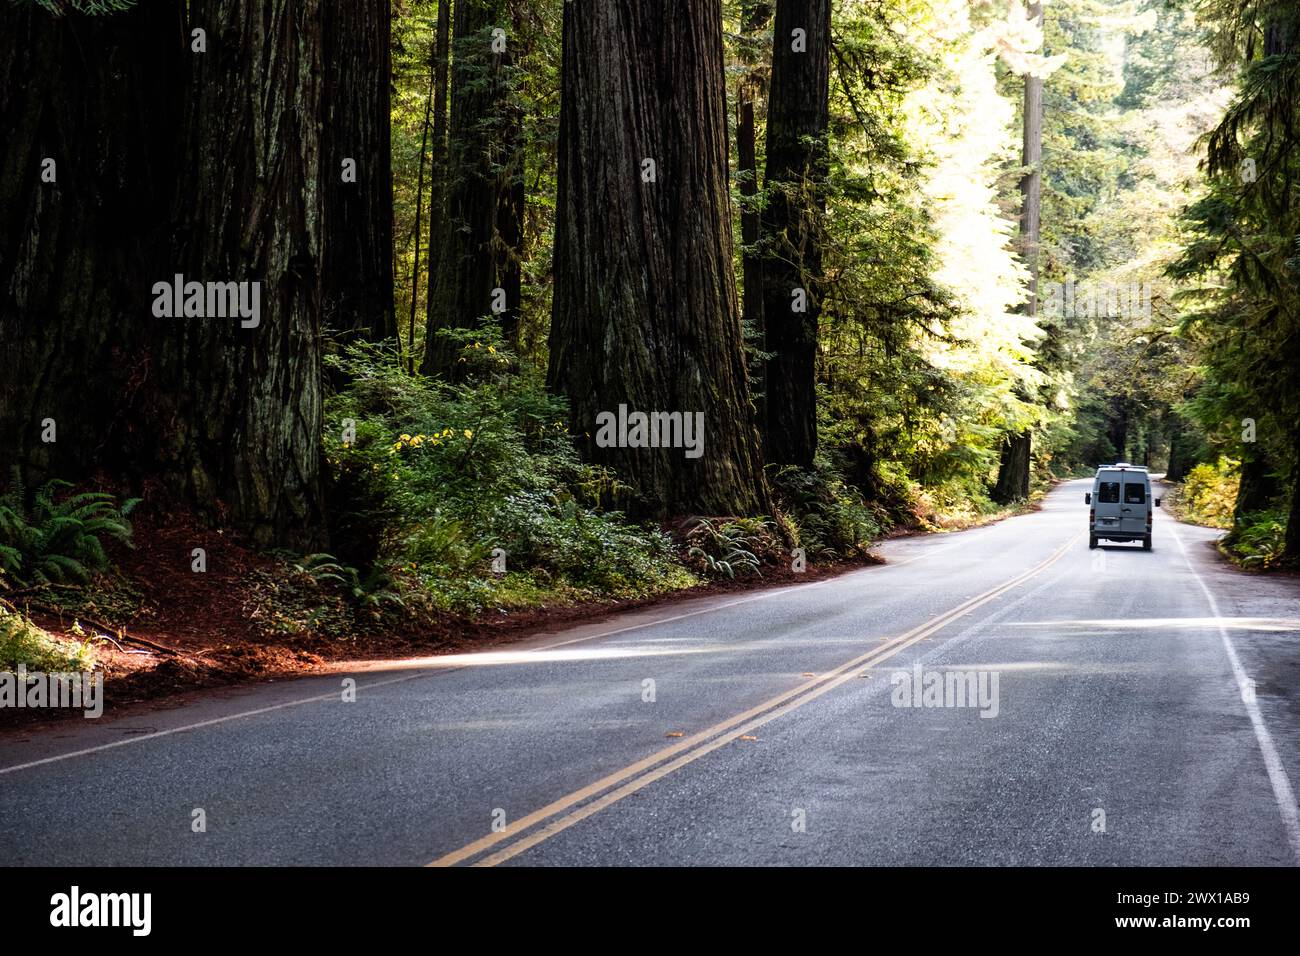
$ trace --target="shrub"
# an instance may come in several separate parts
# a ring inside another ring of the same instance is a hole
[[[91,670],[95,664],[95,656],[89,641],[78,644],[66,644],[55,639],[24,616],[0,607],[0,670],[14,671],[21,663],[29,670],[49,673]]]
[[[868,506],[859,492],[845,482],[836,470],[819,458],[811,472],[790,466],[772,470],[769,474],[774,494],[782,513],[788,520],[795,545],[802,547],[809,558],[829,559],[864,551],[867,545],[882,534],[890,522],[880,510]]]
[[[735,519],[722,522],[700,517],[686,534],[688,560],[700,573],[716,577],[725,576],[729,578],[740,576],[761,575],[760,566],[780,552],[780,546],[775,534],[776,523],[762,519]]]
[[[1207,463],[1199,464],[1191,469],[1183,485],[1180,504],[1185,518],[1193,522],[1215,528],[1228,529],[1232,527],[1235,503],[1239,484],[1238,461],[1224,457],[1212,464]]]
[[[343,561],[383,567],[422,589],[434,607],[462,611],[559,599],[639,596],[694,583],[674,555],[670,538],[657,528],[635,524],[613,507],[626,493],[608,471],[581,462],[565,426],[567,406],[546,392],[540,376],[514,359],[501,345],[493,330],[458,333],[463,360],[459,380],[452,384],[403,374],[390,348],[358,344],[329,360],[347,384],[327,401],[325,445],[339,518],[333,548]],[[493,552],[505,552],[506,572],[493,572]],[[355,423],[354,441],[344,441],[344,421]]]
[[[1266,511],[1244,515],[1233,530],[1223,539],[1222,545],[1229,555],[1244,567],[1266,569],[1277,565],[1283,557],[1288,516],[1282,511]]]

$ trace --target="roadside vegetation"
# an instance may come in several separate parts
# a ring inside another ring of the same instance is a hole
[[[1167,500],[1170,510],[1181,520],[1227,531],[1218,544],[1220,551],[1240,567],[1256,570],[1266,570],[1284,564],[1287,512],[1277,507],[1240,513],[1241,462],[1222,456],[1215,463],[1199,463],[1189,471],[1184,481]]]

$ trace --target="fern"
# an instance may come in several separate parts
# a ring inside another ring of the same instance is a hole
[[[52,478],[34,492],[30,508],[26,503],[26,489],[18,469],[14,467],[9,490],[0,500],[0,569],[18,583],[27,586],[53,583],[86,582],[93,573],[106,569],[110,562],[103,543],[110,538],[131,547],[131,527],[126,517],[140,499],[128,499],[118,508],[112,495],[100,492],[75,493],[57,501],[58,492],[73,486],[68,482]]]

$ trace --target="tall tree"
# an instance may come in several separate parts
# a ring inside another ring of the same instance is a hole
[[[831,13],[831,0],[776,0],[771,86],[767,112],[766,201],[762,217],[763,259],[762,274],[765,350],[774,354],[765,367],[764,455],[769,462],[811,467],[817,446],[815,377],[822,280],[822,225],[825,181],[828,171],[828,144]]]
[[[322,258],[322,323],[326,330],[378,340],[393,338],[397,332],[393,293],[393,220],[391,146],[391,0],[355,0],[351,2],[325,3],[322,7],[323,77],[321,131],[322,189],[325,221]]]
[[[609,465],[637,491],[645,509],[662,515],[687,513],[752,514],[770,511],[748,392],[732,260],[720,0],[632,0],[622,3],[574,3],[565,6],[559,170],[549,385],[570,400],[572,429],[589,458]],[[638,412],[703,413],[705,422],[703,454],[691,459],[682,447],[600,447],[596,417],[621,405]]]
[[[182,142],[181,169],[173,216],[178,225],[172,271],[200,280],[260,281],[262,316],[257,327],[215,318],[169,320],[163,379],[176,436],[174,465],[198,503],[223,509],[260,544],[283,542],[302,546],[318,541],[323,525],[320,468],[321,386],[320,323],[323,202],[319,187],[322,54],[320,0],[193,0],[189,23],[208,29],[209,50],[192,61]]]
[[[169,189],[175,164],[174,146],[184,62],[177,37],[179,18],[140,8],[109,17],[53,16],[31,4],[0,4],[0,121],[6,133],[0,154],[0,439],[0,480],[7,480],[11,466],[18,466],[31,478],[84,476],[97,465],[118,474],[151,450],[153,427],[128,398],[139,393],[130,384],[148,381],[152,341],[144,332],[149,284],[161,277],[153,256],[169,216]]]
[[[763,44],[758,41],[758,36],[770,22],[773,8],[770,0],[743,0],[741,12],[741,42],[740,57],[746,71],[739,84],[736,108],[736,126],[738,187],[744,201],[741,216],[742,241],[744,245],[742,283],[742,314],[751,334],[761,336],[763,327],[763,299],[761,258],[756,247],[760,239],[761,221],[758,199],[760,188],[757,151],[757,108],[765,95],[770,64]],[[761,367],[756,373],[760,380],[754,384],[758,392],[762,392]]]
[[[320,194],[321,22],[317,0],[196,0],[184,10],[153,3],[101,18],[51,15],[28,6],[0,8],[0,111],[11,135],[0,192],[2,221],[25,226],[4,230],[0,264],[0,427],[19,440],[0,442],[0,457],[33,473],[77,480],[101,469],[121,479],[161,477],[204,509],[247,530],[257,543],[310,545],[320,536],[320,281],[322,204]],[[189,282],[260,282],[259,322],[245,328],[237,318],[156,317],[154,284],[180,273]]]
[[[430,294],[426,295],[426,327],[432,318],[435,300],[432,293],[438,270],[439,243],[443,240],[447,154],[447,107],[450,61],[450,0],[438,0],[432,63],[432,101],[429,105],[432,113],[432,146],[429,181],[428,273]],[[410,342],[414,343],[414,316],[412,316]]]
[[[1213,30],[1212,46],[1220,65],[1239,74],[1240,84],[1219,125],[1208,135],[1206,163],[1210,189],[1187,213],[1194,237],[1170,271],[1175,277],[1204,279],[1203,308],[1189,318],[1195,328],[1204,329],[1208,400],[1201,404],[1212,413],[1205,425],[1223,427],[1241,436],[1242,477],[1236,510],[1237,519],[1267,506],[1278,488],[1274,468],[1290,481],[1284,559],[1300,564],[1300,239],[1300,204],[1296,200],[1296,185],[1300,180],[1300,10],[1291,0],[1204,0],[1199,10]]]
[[[1020,183],[1022,206],[1020,229],[1022,254],[1029,271],[1029,299],[1024,307],[1030,316],[1038,315],[1038,290],[1042,175],[1043,77],[1036,70],[1029,70],[1024,77],[1022,164],[1026,169]],[[997,480],[991,494],[993,501],[1004,504],[1028,498],[1032,460],[1032,431],[1027,428],[1020,432],[1006,435],[1002,449]],[[1041,31],[1044,20],[1042,0],[1029,0],[1027,5],[1029,14]]]
[[[452,374],[458,355],[439,334],[439,330],[474,328],[485,317],[496,313],[508,335],[518,308],[518,266],[521,225],[512,221],[524,194],[514,186],[520,176],[518,118],[509,101],[513,71],[512,48],[510,0],[457,0],[455,11],[445,209],[443,213],[436,274],[431,276],[423,373]]]

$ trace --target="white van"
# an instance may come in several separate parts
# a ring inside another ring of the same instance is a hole
[[[1085,502],[1091,505],[1089,520],[1089,548],[1096,548],[1099,539],[1114,541],[1141,541],[1145,550],[1152,550],[1152,527],[1153,507],[1160,507],[1160,499],[1152,497],[1150,477],[1146,468],[1121,462],[1114,465],[1102,465],[1096,473],[1092,492],[1085,494]]]

